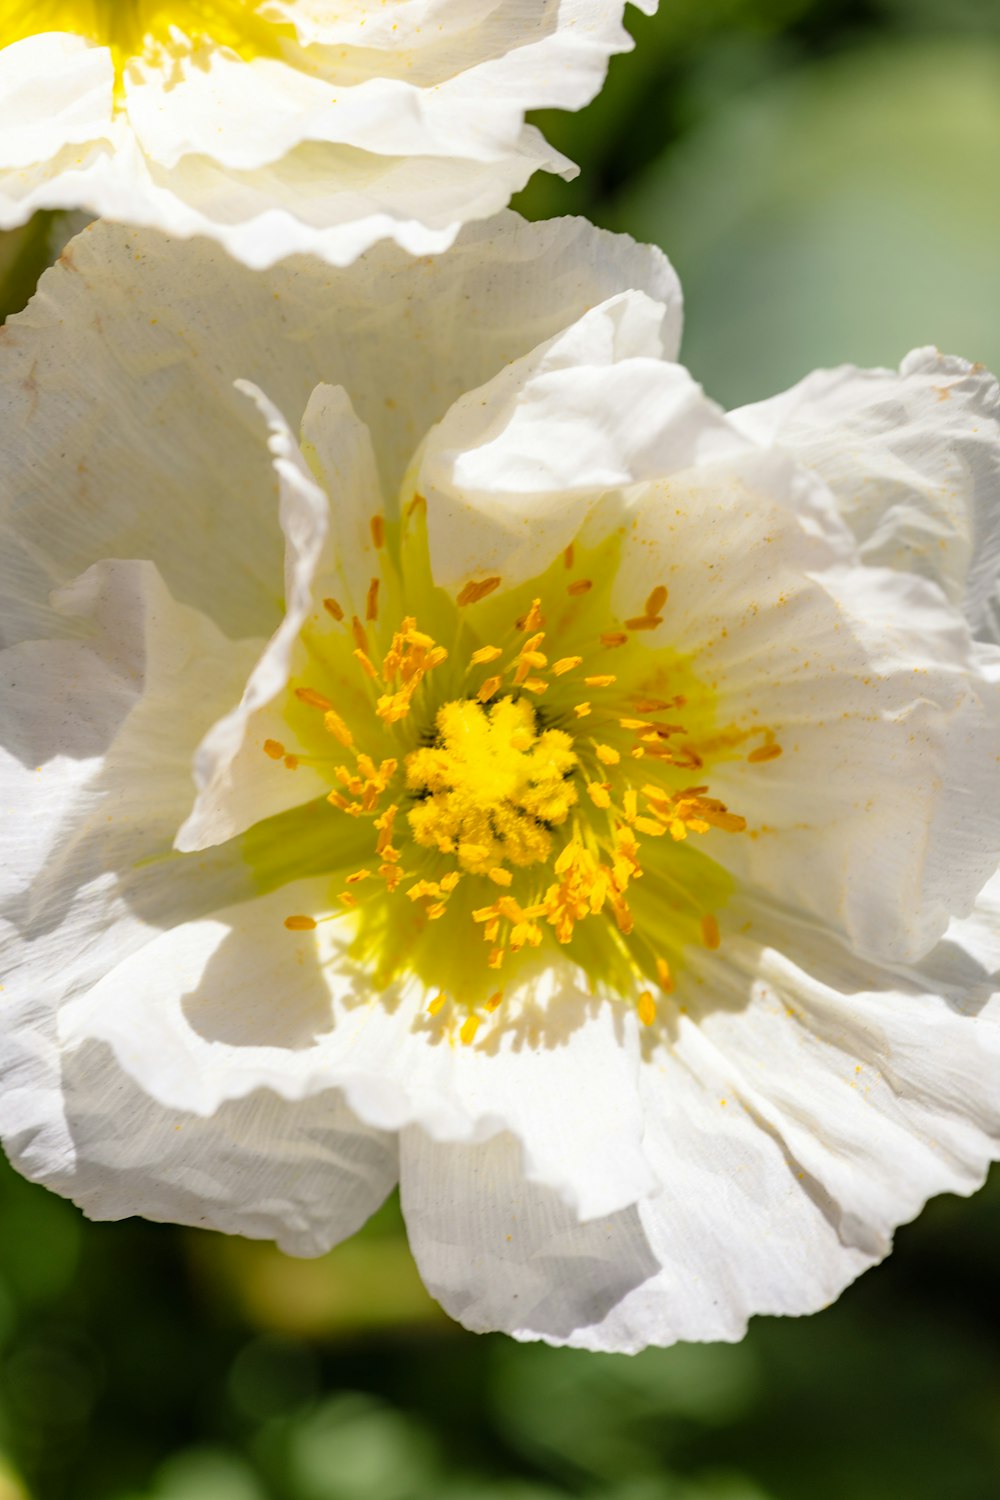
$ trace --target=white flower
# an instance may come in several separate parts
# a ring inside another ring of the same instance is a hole
[[[292,1253],[316,1254],[357,1228],[398,1181],[414,1254],[430,1290],[467,1326],[609,1350],[741,1335],[749,1314],[813,1311],[889,1250],[891,1231],[938,1191],[972,1192],[997,1148],[1000,788],[998,387],[983,370],[921,350],[893,371],[826,372],[770,403],[725,416],[676,363],[680,293],[660,254],[572,221],[529,226],[509,214],[426,262],[383,245],[343,272],[296,261],[263,277],[233,266],[216,249],[98,225],[77,239],[0,345],[5,446],[3,694],[6,946],[0,1125],[18,1168],[105,1219],[136,1213],[275,1239]]]
[[[241,260],[258,267],[301,251],[344,265],[378,240],[389,237],[415,255],[443,251],[462,223],[494,214],[539,168],[572,177],[576,168],[525,122],[525,111],[542,107],[579,109],[599,92],[610,56],[632,45],[622,21],[626,0],[354,0],[336,6],[312,0],[0,0],[0,229],[21,224],[40,208],[73,208],[183,236],[210,235]],[[633,0],[649,13],[657,0]]]

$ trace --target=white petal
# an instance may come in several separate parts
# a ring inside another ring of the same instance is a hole
[[[67,145],[83,145],[110,136],[114,77],[109,51],[87,45],[81,38],[55,33],[32,36],[0,50],[0,183],[4,172],[28,167],[57,154]]]
[[[285,539],[285,615],[254,668],[237,705],[215,723],[199,747],[193,763],[198,793],[190,814],[177,834],[174,847],[186,853],[222,843],[258,822],[324,794],[329,788],[328,779],[306,763],[291,776],[277,775],[261,748],[268,739],[282,740],[285,722],[281,712],[293,660],[303,653],[300,637],[305,624],[315,613],[314,583],[318,573],[331,570],[328,496],[314,478],[283,416],[257,387],[239,381],[243,393],[255,401],[270,430],[269,444],[279,482],[281,528]],[[340,409],[347,444],[355,443],[357,422],[348,404]],[[345,508],[353,507],[356,497],[349,493],[340,497]]]
[[[496,376],[487,386],[462,396],[429,436],[416,482],[427,500],[434,577],[451,587],[475,573],[499,571],[508,586],[538,573],[578,532],[600,494],[752,449],[680,366],[667,362],[665,355],[673,343],[670,311],[639,291],[615,296]]]
[[[121,95],[115,96],[111,50],[60,34],[37,35],[0,50],[0,224],[19,224],[41,207],[76,207],[182,236],[207,235],[258,268],[301,251],[345,265],[380,239],[394,239],[414,255],[441,252],[465,222],[497,212],[538,168],[572,175],[574,168],[523,120],[528,110],[547,106],[578,108],[598,91],[611,55],[632,46],[621,20],[624,0],[564,0],[541,7],[520,4],[451,7],[446,23],[418,5],[392,6],[392,21],[368,10],[360,21],[277,0],[262,20],[280,23],[273,44],[251,59],[207,37],[188,44],[179,32],[125,65]]]
[[[736,937],[701,966],[703,983],[671,1021],[669,1043],[652,1046],[641,1076],[648,1149],[663,1187],[633,1208],[578,1227],[551,1198],[520,1181],[515,1148],[503,1138],[484,1147],[435,1146],[411,1131],[401,1141],[401,1189],[413,1250],[430,1290],[468,1327],[623,1353],[682,1340],[739,1340],[752,1314],[804,1314],[826,1306],[858,1274],[889,1252],[894,1226],[913,1217],[932,1193],[973,1191],[1000,1150],[1000,1042],[996,911],[1000,892],[994,880],[975,919],[955,923],[920,975],[874,969],[833,938],[751,907],[760,935]]]
[[[210,1119],[162,1108],[123,1072],[108,1049],[92,1044],[63,1059],[63,1097],[73,1149],[72,1167],[45,1184],[73,1199],[91,1219],[118,1219],[134,1215],[274,1241],[290,1255],[320,1255],[361,1227],[394,1187],[398,1172],[394,1137],[362,1125],[333,1090],[292,1104],[264,1091],[222,1105]]]
[[[233,634],[268,636],[279,622],[274,602],[281,592],[281,549],[275,481],[254,411],[232,384],[242,377],[262,387],[296,431],[317,383],[342,384],[371,434],[387,494],[397,489],[415,446],[454,401],[624,285],[640,287],[679,310],[676,279],[660,253],[573,219],[533,225],[509,214],[487,227],[471,229],[444,259],[419,264],[387,246],[342,273],[308,261],[253,276],[209,244],[176,244],[107,224],[94,225],[71,243],[28,310],[7,323],[0,358],[0,410],[8,440],[4,457],[8,497],[0,505],[6,585],[0,636],[9,640],[48,633],[48,592],[105,556],[124,553],[154,559],[175,597],[198,605]]]
[[[369,994],[370,977],[349,956],[351,933],[329,923],[312,932],[287,932],[286,915],[320,913],[331,896],[331,879],[286,885],[274,893],[168,930],[112,968],[63,1013],[62,1041],[69,1050],[98,1041],[110,1043],[121,1067],[163,1107],[210,1116],[225,1102],[264,1087],[292,1101],[336,1086],[362,1121],[386,1131],[417,1123],[435,1140],[484,1141],[506,1130],[522,1143],[524,1178],[554,1190],[582,1218],[601,1216],[648,1193],[654,1182],[641,1147],[642,1124],[637,1105],[638,1045],[634,1015],[614,1003],[599,1003],[565,985],[547,1007],[510,993],[496,1021],[485,1025],[474,1046],[456,1045],[442,1018],[429,1018],[421,986]]]
[[[662,625],[649,639],[684,653],[696,677],[714,689],[718,730],[735,734],[732,750],[711,764],[711,791],[750,822],[751,836],[712,833],[703,847],[738,877],[842,930],[859,950],[880,958],[917,958],[938,940],[952,915],[968,913],[978,890],[996,867],[1000,845],[1000,698],[962,619],[933,585],[911,575],[844,564],[836,545],[796,524],[793,473],[774,449],[753,460],[690,472],[637,496],[612,602],[623,618],[636,612],[652,587],[663,582],[671,590]],[[783,751],[779,759],[756,765],[745,758],[769,730]]]
[[[908,355],[897,372],[883,369],[862,370],[849,366],[814,373],[787,392],[733,414],[733,421],[760,440],[781,444],[822,475],[834,492],[868,562],[917,573],[938,582],[952,602],[963,609],[976,635],[1000,641],[1000,527],[996,499],[1000,484],[1000,398],[996,378],[981,367],[922,348]]]
[[[150,564],[111,562],[95,567],[57,597],[58,619],[73,618],[85,639],[23,643],[0,654],[0,735],[4,748],[0,758],[5,853],[2,910],[5,1021],[0,1046],[0,1125],[24,1171],[49,1175],[73,1154],[63,1115],[55,1017],[63,997],[83,990],[164,923],[246,888],[247,873],[202,861],[179,862],[169,856],[171,840],[191,801],[190,760],[214,703],[237,689],[258,646],[228,643],[208,620],[174,602]]]
[[[612,1310],[658,1270],[634,1207],[582,1224],[551,1189],[524,1182],[517,1142],[504,1134],[479,1147],[434,1144],[421,1130],[405,1130],[400,1141],[401,1198],[411,1247],[425,1285],[451,1316],[476,1333],[500,1329],[520,1338],[565,1343],[587,1327],[602,1324]]]

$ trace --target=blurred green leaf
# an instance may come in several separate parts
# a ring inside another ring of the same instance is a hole
[[[732,406],[783,389],[817,365],[896,363],[909,348],[926,343],[1000,366],[997,252],[1000,232],[1000,49],[985,41],[975,44],[938,41],[856,50],[737,96],[621,195],[614,208],[614,224],[664,247],[681,275],[688,307],[684,359],[715,397]]]

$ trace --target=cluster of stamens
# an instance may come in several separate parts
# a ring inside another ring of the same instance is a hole
[[[376,758],[361,749],[341,707],[309,685],[296,686],[295,697],[321,715],[325,731],[347,755],[334,764],[328,801],[339,814],[372,822],[372,859],[348,875],[338,898],[339,912],[354,909],[379,886],[419,906],[426,923],[444,918],[462,882],[475,881],[473,900],[464,908],[485,945],[486,969],[500,972],[510,955],[541,947],[547,936],[569,946],[580,923],[603,919],[626,947],[635,925],[629,894],[644,872],[647,840],[683,841],[691,834],[743,832],[747,821],[709,793],[708,784],[666,786],[661,775],[699,770],[704,760],[681,718],[685,696],[653,697],[619,687],[616,672],[588,670],[582,653],[550,658],[541,596],[511,625],[506,646],[484,643],[467,652],[460,695],[435,694],[433,677],[451,653],[406,616],[379,659],[370,639],[378,617],[379,585],[373,578],[366,600],[365,619],[347,617],[336,599],[323,600],[326,611],[350,636],[353,659],[369,690],[373,717],[400,742],[399,754]],[[662,623],[668,590],[661,584],[651,591],[642,611],[615,629],[595,633],[601,658]],[[455,598],[456,640],[464,634],[472,608],[501,586],[499,577],[469,582]],[[715,913],[703,911],[698,919],[702,944],[718,948],[721,934]],[[654,954],[650,979],[665,994],[674,988],[668,959]],[[652,989],[642,989],[636,1002],[641,1021],[652,1025],[658,1010]],[[765,742],[747,754],[752,763],[776,758],[782,750],[764,731]],[[264,752],[293,769],[303,757],[270,740]],[[298,932],[339,914],[290,917],[285,925]],[[565,591],[576,600],[593,588],[591,579],[574,578]],[[470,1013],[460,1032],[470,1042],[482,1017]],[[487,1013],[499,1007],[504,993],[496,989],[482,1007]],[[447,1001],[440,993],[428,1007],[435,1015]],[[558,705],[545,697],[558,684]]]

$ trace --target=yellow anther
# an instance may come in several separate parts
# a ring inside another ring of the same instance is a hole
[[[346,890],[338,893],[337,899],[346,906],[351,907],[357,906],[357,898],[349,891]]]
[[[587,717],[591,711],[591,706],[589,702],[583,702],[578,704],[574,705],[574,713],[579,718]]]
[[[438,992],[429,1002],[426,1008],[429,1015],[434,1016],[440,1013],[446,1002],[446,994],[443,992]]]
[[[330,710],[332,705],[327,698],[315,690],[308,687],[297,687],[294,691],[295,697],[301,702],[309,706],[324,710]]]
[[[574,597],[582,595],[590,591],[593,586],[592,580],[588,579],[577,579],[568,585],[567,592]]]
[[[475,666],[488,664],[498,659],[503,654],[501,648],[491,645],[487,645],[476,650],[472,655],[470,661],[470,665]]]
[[[624,794],[623,801],[623,805],[626,819],[630,824],[634,821],[637,815],[638,809],[638,796],[635,788],[628,788]]]
[[[548,690],[549,684],[547,680],[535,677],[529,677],[524,680],[522,685],[526,691],[534,694],[540,696]]]
[[[702,939],[706,947],[714,950],[720,947],[721,939],[719,925],[715,916],[711,914],[703,915],[700,923]]]
[[[351,625],[351,633],[356,647],[367,654],[369,649],[368,644],[368,637],[363,625],[357,615],[353,615]]]
[[[456,603],[461,607],[476,603],[496,590],[500,586],[502,579],[498,576],[492,576],[481,580],[471,580],[465,584],[457,597]]]
[[[508,887],[512,884],[513,876],[509,870],[499,866],[495,866],[487,871],[488,878],[499,886]]]
[[[570,543],[564,550],[563,554],[565,568],[570,569],[573,565],[575,550],[574,544]]]
[[[612,674],[604,674],[600,675],[588,676],[584,678],[585,685],[589,687],[603,688],[614,684],[617,680],[616,676]]]
[[[474,1040],[481,1023],[481,1018],[476,1015],[469,1015],[463,1023],[460,1029],[460,1039],[463,1045],[470,1045]]]
[[[552,670],[555,675],[561,676],[581,665],[583,661],[582,656],[569,656],[558,659],[552,666]]]
[[[485,1003],[485,1008],[489,1013],[493,1013],[498,1009],[502,1002],[503,998],[503,991],[495,991]]]
[[[602,645],[609,649],[624,646],[628,641],[628,635],[624,632],[608,632],[600,635],[599,639]]]
[[[663,957],[656,957],[657,980],[661,989],[664,993],[673,993],[674,983],[669,964]]]
[[[647,619],[659,615],[668,598],[668,589],[663,585],[658,585],[650,593],[645,604],[644,615]]]
[[[338,622],[344,620],[344,613],[343,609],[337,600],[331,597],[325,597],[322,602],[325,610]]]
[[[652,630],[662,624],[662,616],[639,616],[625,621],[626,628],[630,631],[635,632]]]
[[[605,765],[615,765],[619,763],[621,758],[620,753],[612,747],[602,743],[595,742],[595,752],[598,760]]]
[[[526,615],[517,620],[517,629],[524,631],[531,631],[538,630],[540,626],[544,624],[544,619],[541,609],[541,602],[540,598],[534,598]]]
[[[643,816],[638,816],[633,819],[633,825],[637,831],[652,837],[662,836],[667,830],[664,824]]]
[[[502,947],[497,946],[492,949],[487,960],[487,966],[495,970],[499,970],[502,966],[506,950]]]
[[[283,760],[283,763],[286,769],[293,771],[297,769],[299,764],[299,760],[298,756],[292,753],[286,753]]]
[[[384,517],[380,514],[375,514],[370,519],[370,526],[373,543],[377,550],[383,547],[385,539],[385,526]]]
[[[606,783],[592,783],[587,784],[586,790],[595,806],[601,809],[607,809],[611,806],[610,786]]]
[[[749,763],[762,763],[780,757],[783,752],[782,747],[776,743],[769,743],[754,749],[746,756]]]
[[[372,874],[371,870],[366,868],[362,868],[347,877],[347,885],[352,885],[357,884],[366,879],[370,878]]]
[[[502,676],[496,675],[484,680],[477,692],[477,699],[479,703],[484,704],[494,697],[501,687],[503,682]]]
[[[263,749],[265,754],[270,758],[277,761],[283,758],[285,752],[284,746],[279,742],[273,739],[266,739],[263,743]]]
[[[647,1027],[653,1025],[656,1019],[656,1002],[650,990],[644,990],[639,994],[637,1005],[638,1015],[641,1023]]]
[[[380,582],[379,577],[373,577],[370,581],[367,593],[365,617],[368,622],[375,622],[378,617],[378,601]]]
[[[317,928],[317,923],[315,919],[307,915],[292,915],[284,918],[284,926],[291,931],[309,931]]]

